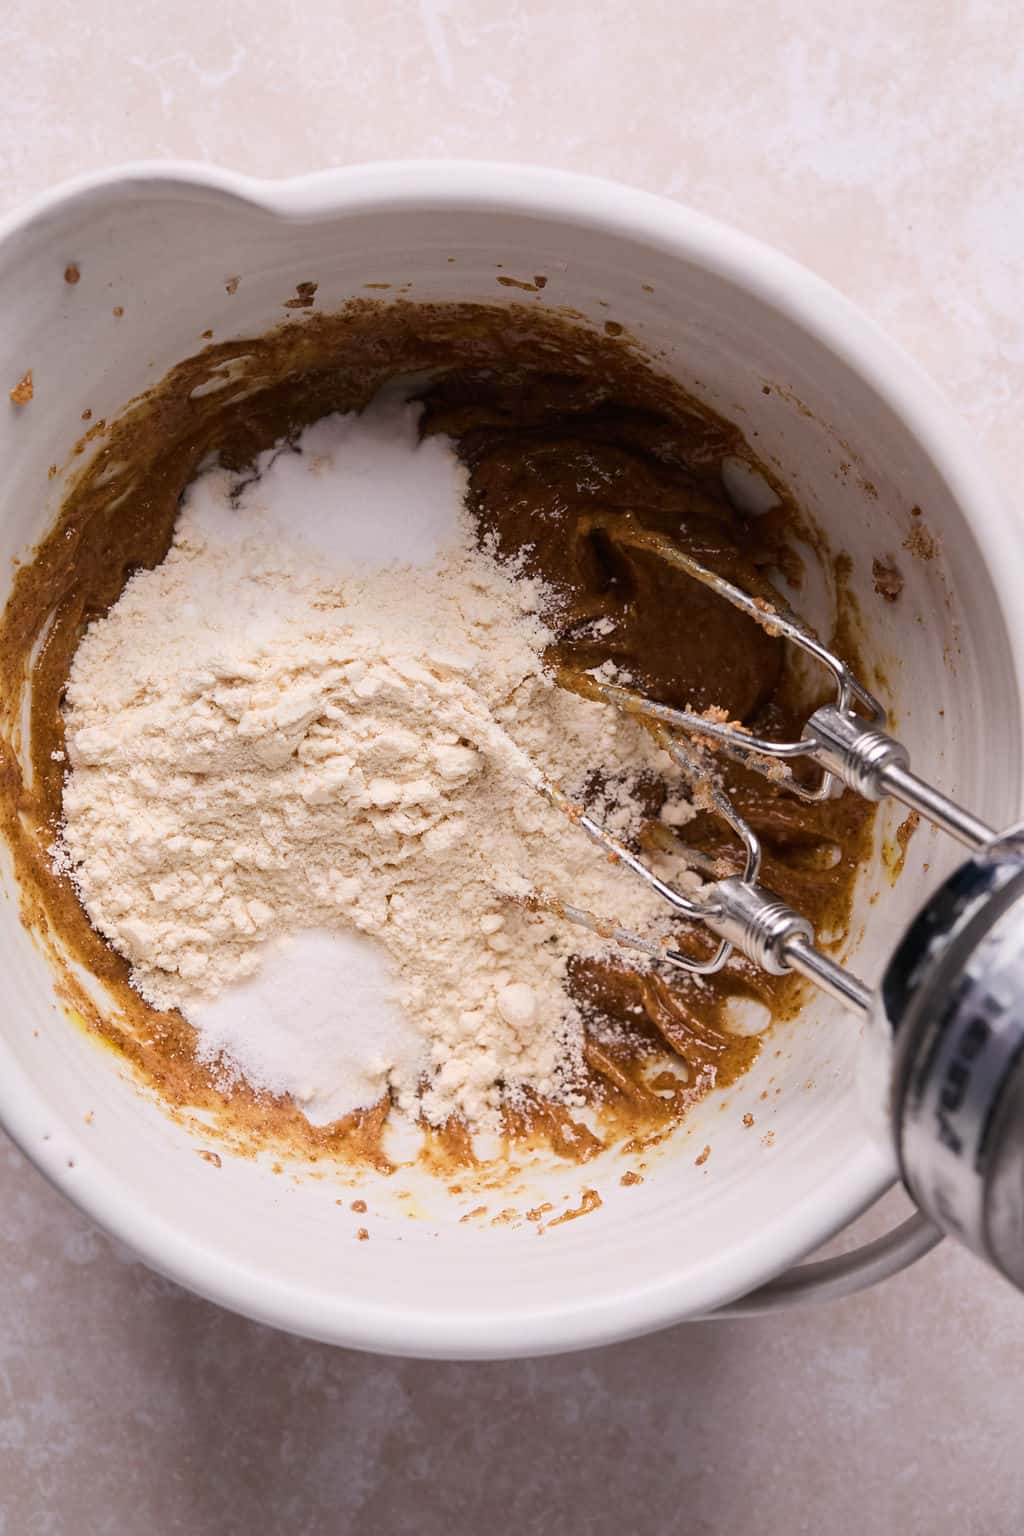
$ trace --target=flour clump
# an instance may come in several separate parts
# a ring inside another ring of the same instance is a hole
[[[655,773],[686,812],[677,772],[637,720],[558,688],[544,664],[552,593],[493,558],[464,505],[466,475],[447,438],[418,438],[419,407],[384,397],[359,417],[331,416],[261,457],[252,476],[212,468],[190,486],[165,561],[132,577],[111,611],[88,628],[74,659],[66,694],[67,775],[58,859],[70,872],[93,926],[131,963],[134,987],[157,1009],[177,1008],[197,1029],[201,1057],[269,1092],[288,1094],[321,1124],[390,1092],[401,1109],[439,1125],[456,1113],[474,1127],[494,1126],[501,1104],[533,1094],[573,1103],[581,1081],[583,1030],[566,971],[572,955],[609,952],[608,943],[516,898],[533,890],[649,932],[664,931],[665,907],[651,891],[612,866],[530,786],[531,765],[573,795],[583,795],[600,769],[604,807],[622,833],[639,820],[635,786]],[[677,863],[662,854],[659,871],[686,884]]]

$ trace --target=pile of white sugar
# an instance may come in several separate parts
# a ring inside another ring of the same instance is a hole
[[[607,777],[620,831],[635,812],[630,790],[645,770],[677,784],[669,761],[630,717],[557,689],[543,669],[545,593],[482,550],[464,503],[465,473],[447,439],[418,440],[418,407],[383,397],[363,415],[329,417],[263,457],[247,480],[213,469],[190,486],[164,563],[132,577],[110,613],[90,626],[75,656],[65,700],[69,768],[59,860],[70,870],[92,924],[131,962],[133,985],[157,1009],[177,1008],[197,1028],[201,1054],[227,1076],[242,1074],[255,1088],[292,1095],[313,1122],[326,1123],[391,1091],[402,1110],[440,1124],[455,1111],[475,1127],[491,1125],[502,1100],[528,1089],[571,1103],[581,1074],[582,1025],[566,986],[569,956],[607,950],[601,939],[509,899],[529,887],[645,930],[663,930],[664,904],[602,855],[523,780],[527,757],[571,793],[581,792],[596,767]]]

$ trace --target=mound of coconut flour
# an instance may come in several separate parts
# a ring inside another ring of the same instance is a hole
[[[76,654],[66,694],[68,772],[58,859],[71,873],[92,924],[131,963],[134,986],[157,1009],[178,1009],[197,1028],[201,1054],[227,1076],[241,1074],[257,1088],[291,1094],[313,1122],[326,1123],[391,1091],[402,1109],[437,1123],[458,1112],[475,1128],[493,1124],[499,1104],[527,1089],[571,1103],[581,1070],[582,1026],[565,984],[568,957],[606,948],[594,935],[519,904],[515,894],[534,889],[650,932],[665,922],[664,904],[601,854],[530,786],[531,764],[573,793],[600,767],[612,787],[610,821],[623,831],[636,811],[630,787],[645,769],[675,784],[673,767],[633,719],[555,688],[543,667],[547,594],[481,549],[464,501],[466,476],[447,439],[418,440],[418,407],[384,398],[360,416],[330,417],[264,456],[245,480],[213,469],[189,487],[171,549],[160,567],[134,575],[110,613],[90,626]]]

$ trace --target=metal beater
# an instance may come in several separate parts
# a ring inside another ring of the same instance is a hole
[[[790,612],[751,596],[660,536],[626,519],[616,529],[616,539],[655,553],[824,667],[834,686],[834,700],[812,712],[798,741],[759,738],[739,726],[657,704],[631,689],[588,677],[587,693],[647,719],[661,743],[692,777],[696,771],[691,742],[712,747],[784,780],[787,790],[805,800],[824,800],[849,788],[873,802],[893,797],[973,850],[970,858],[932,895],[900,939],[875,990],[816,948],[813,924],[758,882],[761,854],[758,838],[716,782],[703,773],[704,797],[740,838],[746,859],[742,875],[716,880],[695,900],[661,879],[634,853],[549,784],[540,788],[600,846],[656,890],[683,920],[702,922],[720,941],[713,956],[701,961],[622,929],[606,930],[587,912],[563,907],[565,916],[646,951],[673,967],[705,975],[720,970],[735,949],[772,975],[798,972],[892,1040],[890,1119],[903,1179],[920,1209],[939,1229],[960,1240],[1024,1290],[1024,826],[999,834],[911,771],[908,749],[884,730],[886,712],[843,663]],[[818,782],[810,786],[788,769],[799,758],[822,769]]]

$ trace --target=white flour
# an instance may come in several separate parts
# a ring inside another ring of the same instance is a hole
[[[197,1026],[204,1055],[266,1090],[292,1093],[312,1120],[327,1121],[392,1089],[401,1108],[437,1123],[460,1111],[472,1126],[491,1124],[502,1097],[529,1089],[571,1101],[581,1065],[582,1028],[565,986],[570,955],[607,949],[596,937],[507,899],[530,887],[647,931],[665,924],[665,905],[605,858],[526,784],[527,759],[575,794],[598,766],[617,784],[615,823],[629,824],[631,777],[644,768],[676,783],[669,761],[632,719],[554,688],[540,659],[549,636],[537,614],[543,594],[480,551],[464,504],[465,474],[446,440],[416,441],[417,408],[383,401],[358,418],[329,418],[304,433],[300,450],[262,456],[260,478],[243,488],[215,469],[190,487],[166,561],[132,578],[112,611],[89,628],[75,657],[67,693],[68,774],[62,849],[93,925],[132,963],[134,985],[157,1008],[177,1007]]]

